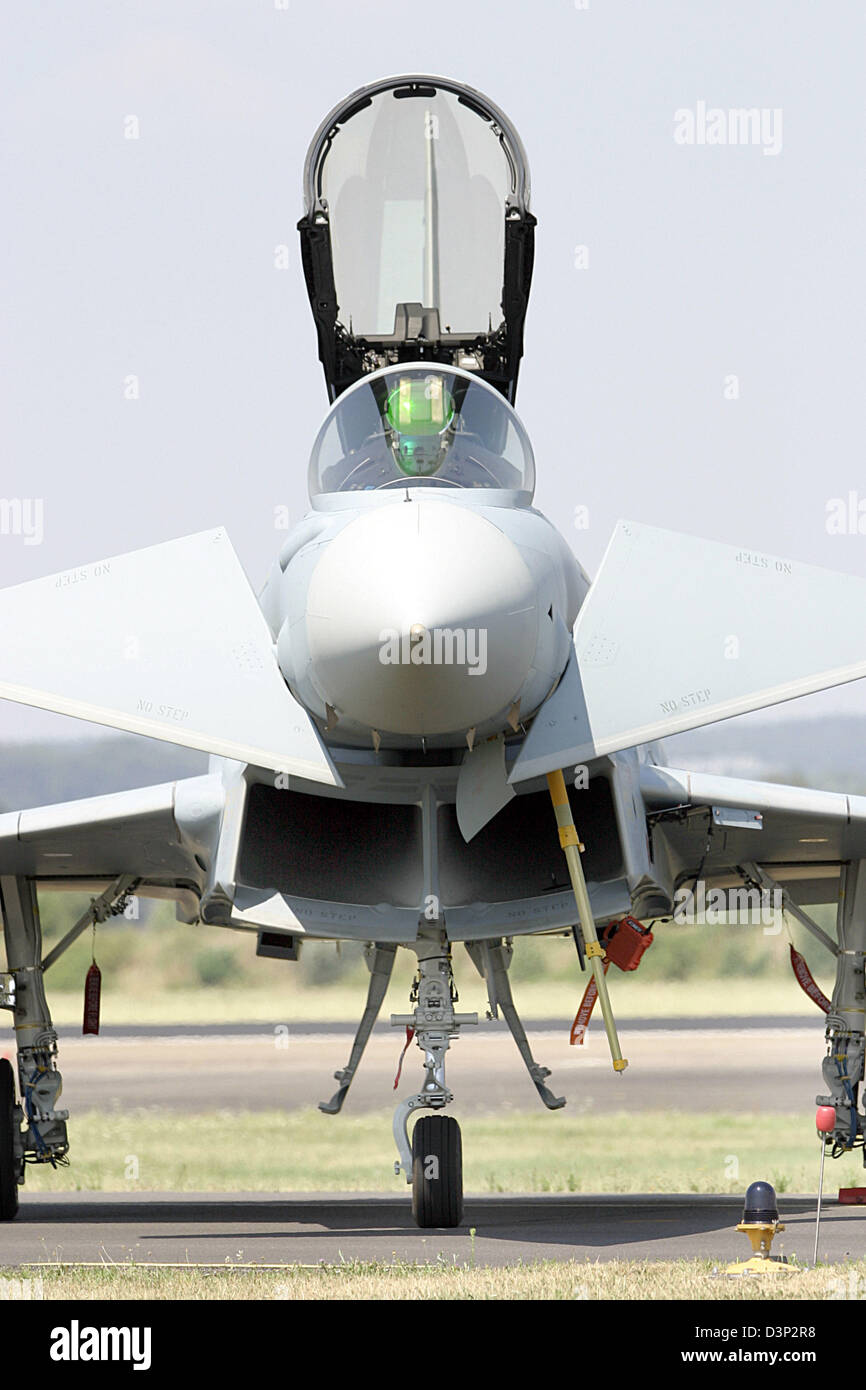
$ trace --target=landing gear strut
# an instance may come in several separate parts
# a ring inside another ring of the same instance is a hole
[[[41,931],[35,885],[31,879],[16,876],[0,877],[0,893],[8,970],[3,979],[2,1004],[12,1010],[16,1034],[18,1070],[23,1109],[15,1104],[12,1068],[5,1058],[0,1069],[0,1220],[14,1219],[18,1209],[18,1187],[24,1180],[25,1155],[30,1162],[62,1163],[68,1150],[66,1127],[68,1112],[56,1107],[63,1082],[56,1064],[57,1036],[51,1021],[44,992]]]
[[[329,1101],[320,1102],[318,1108],[325,1114],[338,1114],[341,1110],[368,1041],[386,993],[390,980],[397,948],[389,943],[371,943],[365,951],[365,959],[371,975],[365,1009],[354,1039],[349,1061],[346,1067],[333,1075],[340,1085]]]
[[[818,1106],[834,1108],[836,1124],[825,1136],[825,1145],[830,1147],[831,1157],[837,1157],[857,1147],[861,1148],[866,1166],[866,1114],[860,1107],[863,1103],[861,1091],[866,1065],[866,978],[863,973],[866,960],[866,860],[845,864],[842,873],[837,923],[838,940],[835,987],[826,1025],[827,1054],[822,1063],[822,1071],[828,1094],[816,1096]]]
[[[18,1209],[18,1188],[24,1181],[25,1163],[49,1163],[55,1167],[66,1162],[68,1110],[57,1108],[63,1081],[57,1065],[57,1037],[45,997],[44,972],[87,927],[121,911],[136,880],[123,874],[101,894],[46,956],[42,957],[42,937],[35,880],[19,875],[0,876],[0,909],[8,969],[0,975],[0,1007],[12,1011],[16,1037],[20,1106],[15,1103],[14,1071],[7,1060],[0,1061],[0,1220],[14,1219]]]

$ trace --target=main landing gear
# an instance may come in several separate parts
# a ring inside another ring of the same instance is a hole
[[[89,925],[121,910],[135,879],[122,875],[91,905],[48,955],[43,958],[41,929],[35,883],[31,878],[0,875],[0,904],[8,970],[0,974],[0,1007],[12,1011],[16,1038],[18,1085],[21,1102],[17,1104],[14,1070],[8,1059],[0,1059],[0,1221],[14,1219],[18,1210],[18,1188],[23,1184],[26,1163],[65,1164],[68,1150],[67,1127],[68,1112],[57,1107],[63,1081],[57,1065],[57,1037],[45,997],[44,972]]]
[[[0,1220],[13,1220],[18,1210],[18,1186],[23,1177],[23,1156],[20,1143],[21,1109],[16,1105],[13,1070],[9,1060],[4,1058],[0,1060]]]
[[[0,1005],[12,1010],[15,1026],[21,1105],[16,1103],[13,1068],[7,1059],[0,1060],[0,1220],[13,1220],[18,1210],[18,1188],[24,1181],[25,1161],[62,1163],[68,1150],[66,1127],[68,1112],[55,1108],[63,1082],[56,1065],[57,1037],[52,1025],[44,992],[41,932],[34,881],[22,877],[0,876],[0,892],[8,972],[0,978]]]

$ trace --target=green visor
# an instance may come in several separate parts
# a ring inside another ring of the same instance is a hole
[[[390,444],[395,461],[402,472],[410,477],[430,476],[436,472],[444,460],[451,443],[455,414],[454,400],[440,375],[432,374],[424,379],[409,375],[401,377],[397,386],[388,394],[385,417]]]

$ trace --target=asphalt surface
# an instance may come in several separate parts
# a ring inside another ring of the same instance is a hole
[[[88,1193],[54,1194],[23,1191],[20,1219],[0,1228],[0,1264],[133,1260],[161,1263],[314,1263],[344,1259],[451,1259],[496,1264],[539,1258],[708,1258],[724,1262],[748,1255],[746,1239],[734,1229],[742,1211],[741,1199],[700,1195],[469,1197],[462,1228],[419,1232],[412,1220],[408,1188],[395,1178],[395,1195]],[[569,1047],[567,1026],[546,1024],[529,1029],[537,1059],[552,1069],[551,1085],[579,1114],[667,1109],[765,1113],[810,1112],[821,1083],[822,1031],[799,1020],[720,1020],[637,1020],[622,1025],[621,1034],[630,1065],[625,1075],[613,1075],[603,1033],[594,1030],[583,1048]],[[64,1030],[59,1058],[64,1077],[63,1103],[74,1115],[83,1110],[158,1107],[179,1111],[291,1108],[314,1105],[336,1088],[331,1076],[348,1058],[350,1027],[304,1023],[281,1033],[260,1025],[113,1029],[91,1039]],[[465,1030],[448,1055],[448,1078],[461,1114],[541,1107],[513,1044],[499,1029]],[[393,1079],[402,1037],[387,1027],[374,1033],[344,1112],[380,1111],[394,1102]],[[825,1202],[821,1258],[839,1260],[866,1252],[866,1208],[839,1207]],[[815,1199],[785,1196],[779,1203],[787,1228],[773,1250],[811,1261]],[[420,1081],[420,1056],[413,1046],[407,1058],[399,1094],[408,1094]]]
[[[567,1028],[528,1032],[537,1061],[551,1069],[550,1088],[566,1098],[571,1112],[609,1113],[626,1109],[810,1114],[822,1083],[823,1032],[820,1019],[811,1026],[720,1027],[650,1028],[624,1023],[619,1032],[629,1067],[622,1075],[613,1074],[604,1033],[592,1032],[583,1047],[570,1047]],[[294,1109],[316,1105],[336,1090],[333,1074],[347,1063],[351,1039],[329,1027],[288,1033],[269,1027],[247,1031],[144,1034],[61,1037],[59,1063],[63,1078],[63,1105],[74,1116],[84,1111],[159,1107],[174,1111]],[[461,1114],[540,1108],[538,1096],[509,1035],[487,1028],[465,1029],[448,1053],[447,1076]],[[400,1090],[394,1095],[393,1082],[404,1037],[401,1029],[374,1033],[345,1104],[344,1114],[379,1111],[418,1088],[423,1075],[419,1050],[413,1044],[406,1056]],[[0,1054],[13,1051],[0,1035]]]
[[[621,1022],[620,1026],[631,1031],[671,1032],[717,1031],[732,1032],[774,1030],[804,1030],[810,1026],[810,1017],[799,1014],[774,1017],[711,1016],[662,1018],[656,1017],[637,1017]],[[274,1024],[259,1022],[231,1023],[111,1024],[101,1026],[99,1037],[115,1039],[133,1038],[234,1037],[273,1037]],[[311,1021],[280,1024],[289,1036],[353,1036],[358,1024],[348,1021]],[[568,1033],[573,1019],[523,1020],[527,1033]],[[80,1025],[61,1024],[56,1027],[61,1041],[81,1037]],[[506,1023],[501,1019],[483,1021],[484,1031],[509,1035]],[[374,1035],[395,1037],[395,1031],[388,1022],[379,1020],[374,1026]],[[591,1021],[589,1031],[591,1035],[603,1036],[603,1025],[596,1019]]]
[[[480,1197],[467,1199],[464,1223],[454,1230],[418,1230],[412,1220],[408,1195],[399,1197],[340,1194],[294,1196],[250,1194],[73,1194],[24,1196],[18,1220],[0,1229],[0,1263],[13,1266],[49,1262],[126,1262],[214,1264],[312,1264],[352,1259],[429,1261],[441,1257],[461,1263],[501,1265],[538,1259],[581,1260],[709,1258],[722,1264],[751,1254],[746,1237],[734,1229],[742,1214],[742,1199],[701,1195]],[[835,1262],[862,1256],[866,1247],[866,1207],[843,1207],[824,1201],[820,1259]],[[815,1198],[791,1196],[778,1201],[786,1230],[776,1237],[772,1251],[811,1264],[814,1238]]]

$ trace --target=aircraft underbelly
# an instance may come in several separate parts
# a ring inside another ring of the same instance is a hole
[[[532,785],[513,798],[468,844],[459,829],[455,799],[458,767],[370,769],[345,768],[350,796],[317,795],[313,789],[281,788],[247,768],[240,794],[229,801],[211,880],[202,901],[202,918],[215,924],[323,937],[412,941],[426,922],[439,919],[455,939],[528,933],[569,927],[575,918],[574,901],[545,786]],[[572,793],[587,845],[585,868],[594,907],[601,920],[629,910],[631,898],[612,782],[603,772]]]

